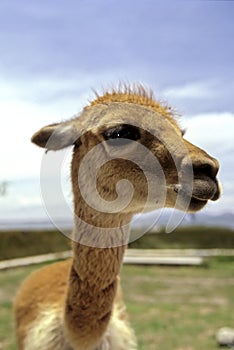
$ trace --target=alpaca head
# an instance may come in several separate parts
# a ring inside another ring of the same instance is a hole
[[[91,210],[108,214],[134,214],[143,210],[147,211],[166,206],[193,212],[201,209],[210,200],[218,200],[220,193],[219,186],[216,177],[219,167],[218,162],[204,151],[184,139],[183,134],[170,109],[162,106],[140,88],[138,91],[115,92],[99,97],[87,107],[83,111],[80,116],[76,117],[69,121],[47,126],[38,131],[31,139],[34,143],[49,150],[58,150],[70,145],[74,145],[72,165],[72,177],[75,205],[80,205],[81,197],[84,206],[88,206]],[[75,199],[79,197],[79,204]]]

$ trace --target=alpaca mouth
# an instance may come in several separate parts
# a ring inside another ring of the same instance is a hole
[[[200,178],[194,179],[194,183],[193,188],[192,197],[199,200],[209,200],[216,201],[220,196],[220,187],[218,182],[216,179],[214,180],[208,177],[202,177],[204,178]]]
[[[206,205],[209,200],[216,201],[220,197],[221,191],[219,182],[215,178],[214,180],[209,177],[204,177],[199,178],[195,178],[193,184],[193,188],[183,185],[179,184],[175,186],[174,190],[180,198],[179,202],[183,203],[187,203],[188,209],[190,211],[196,211],[202,209]]]

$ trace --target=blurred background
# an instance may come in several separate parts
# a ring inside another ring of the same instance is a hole
[[[234,290],[233,269],[234,227],[234,137],[234,106],[233,102],[234,80],[233,58],[234,54],[234,1],[200,1],[196,0],[167,2],[163,1],[109,0],[70,0],[32,1],[0,0],[0,110],[1,126],[0,149],[0,260],[65,250],[70,248],[64,236],[58,234],[46,212],[40,190],[40,166],[44,152],[30,143],[31,135],[44,125],[67,119],[80,112],[87,103],[95,97],[92,89],[100,92],[121,82],[140,82],[154,91],[156,99],[168,102],[181,116],[180,125],[186,129],[186,138],[202,148],[219,160],[221,167],[219,175],[223,188],[223,195],[218,202],[211,203],[200,213],[186,215],[175,233],[162,235],[170,213],[166,210],[155,225],[153,213],[143,215],[134,222],[133,228],[137,234],[146,226],[152,225],[150,234],[135,242],[132,248],[191,249],[199,250],[200,257],[211,257],[200,267],[162,267],[126,266],[123,270],[123,278],[126,291],[135,290],[134,296],[127,294],[128,307],[140,340],[139,349],[155,350],[156,343],[162,350],[171,349],[185,350],[198,349],[203,350],[216,349],[214,335],[217,329],[224,325],[234,326],[233,310]],[[15,349],[14,341],[8,337],[13,328],[11,313],[11,302],[21,280],[36,267],[30,266],[23,269],[3,270],[0,274],[0,349]],[[64,217],[55,196],[54,206],[59,216],[61,227],[72,227],[72,215]],[[69,168],[65,168],[63,181],[67,198],[71,203],[71,191],[69,185]],[[228,249],[228,253],[217,254],[204,252],[204,249]]]

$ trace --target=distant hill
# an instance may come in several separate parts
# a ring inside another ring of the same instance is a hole
[[[177,226],[201,226],[224,227],[234,229],[234,214],[232,213],[211,214],[203,211],[198,213],[192,214],[186,214],[184,215],[180,212],[175,213],[175,217],[174,221],[177,220],[178,224]],[[167,225],[172,214],[172,211],[168,210],[164,210],[158,218],[157,212],[153,212],[138,216],[134,219],[133,223],[133,227],[137,228],[140,227],[144,228],[152,226],[152,229],[157,228],[163,227]]]
[[[174,212],[174,219],[175,227],[194,226],[201,226],[224,227],[234,229],[234,213],[209,214],[204,211],[194,214],[184,214],[180,212]],[[132,225],[133,228],[139,228],[156,231],[167,225],[172,214],[172,210],[163,210],[160,216],[158,212],[152,212],[145,214],[138,215],[134,217]],[[32,218],[24,218],[13,220],[0,220],[0,230],[13,229],[51,229],[55,228],[54,224],[47,218],[40,219],[39,217],[35,218],[31,217]],[[68,218],[61,218],[56,221],[58,228],[65,229],[71,229],[73,225],[72,217]]]

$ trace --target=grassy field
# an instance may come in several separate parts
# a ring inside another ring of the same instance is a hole
[[[166,234],[163,232],[152,234],[145,234],[144,236],[130,244],[130,248],[140,248],[144,249],[148,248],[152,249],[157,248],[161,249],[168,248],[193,248],[197,249],[222,248],[234,248],[234,231],[226,228],[204,227],[182,227],[177,229],[172,234]],[[16,230],[14,231],[0,231],[0,260],[8,259],[27,256],[43,254],[67,250],[70,249],[70,240],[57,230],[33,230],[24,231]],[[133,235],[139,236],[137,230],[133,231]]]
[[[9,231],[5,231],[0,231],[0,260],[10,259],[15,258],[56,252],[68,250],[70,249],[70,240],[57,230],[15,230]]]
[[[136,332],[139,343],[139,350],[212,350],[218,349],[214,337],[218,328],[224,326],[234,326],[234,258],[216,258],[209,261],[208,267],[184,267],[134,266],[124,266],[122,272],[122,283],[125,297],[132,325]],[[40,266],[29,266],[29,267],[10,270],[0,272],[0,350],[11,350],[16,349],[14,337],[11,307],[15,293],[22,280],[32,271]]]

